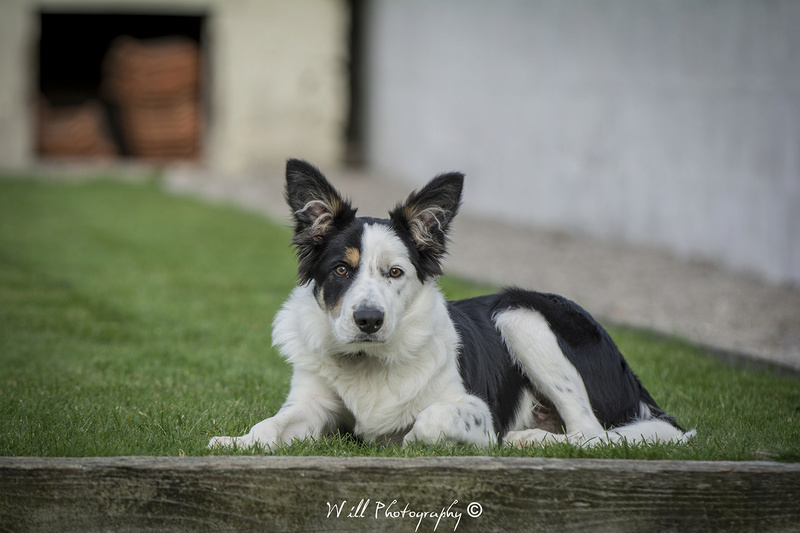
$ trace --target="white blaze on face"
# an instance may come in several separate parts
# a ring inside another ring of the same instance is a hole
[[[339,341],[349,344],[356,343],[383,343],[389,341],[405,311],[406,306],[420,286],[416,271],[410,260],[406,246],[390,227],[382,224],[368,224],[364,226],[361,242],[360,259],[355,278],[342,299],[341,312],[336,316],[331,316],[333,329]],[[378,330],[367,334],[356,322],[354,316],[359,311],[383,312],[382,324]],[[398,268],[403,274],[398,275]]]

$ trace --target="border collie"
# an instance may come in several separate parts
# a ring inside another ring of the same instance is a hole
[[[294,158],[287,163],[285,195],[295,223],[293,242],[297,252],[299,284],[274,320],[273,342],[293,367],[290,393],[281,409],[240,437],[214,437],[209,446],[272,447],[298,439],[314,439],[338,431],[351,432],[368,443],[445,441],[490,446],[503,443],[518,446],[563,441],[579,445],[624,441],[630,444],[687,441],[695,433],[682,430],[673,417],[663,412],[635,375],[606,331],[583,308],[560,296],[510,288],[498,294],[447,302],[436,284],[445,250],[448,230],[461,204],[463,174],[440,174],[389,213],[389,219],[357,217],[355,210],[314,166]]]

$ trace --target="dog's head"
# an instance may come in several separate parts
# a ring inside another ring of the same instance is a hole
[[[334,335],[347,351],[370,351],[368,346],[389,341],[407,310],[424,285],[441,273],[441,261],[445,253],[449,225],[459,209],[463,184],[463,174],[451,173],[438,176],[390,212],[388,219],[357,217],[355,208],[339,194],[318,169],[302,160],[288,160],[286,171],[286,196],[295,224],[294,243],[298,259],[298,276],[301,283],[313,283],[315,296],[320,305],[328,314]]]

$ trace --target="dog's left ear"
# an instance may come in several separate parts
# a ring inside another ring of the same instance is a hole
[[[453,172],[437,176],[421,189],[411,194],[404,204],[399,204],[390,214],[390,218],[397,228],[408,233],[418,253],[423,273],[427,275],[441,275],[441,260],[446,251],[447,234],[449,226],[460,208],[464,177],[463,173]]]

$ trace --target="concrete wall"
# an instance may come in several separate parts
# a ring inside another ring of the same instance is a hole
[[[34,101],[31,95],[33,77],[29,73],[35,51],[31,37],[35,32],[35,25],[22,2],[5,2],[0,5],[0,167],[22,167],[29,163],[33,148],[33,123],[31,119]]]
[[[287,156],[297,155],[328,165],[339,163],[343,157],[345,120],[347,108],[347,37],[349,14],[346,0],[163,0],[11,0],[0,2],[0,168],[25,168],[35,162],[33,123],[36,94],[36,55],[39,10],[98,13],[181,14],[207,14],[207,39],[210,66],[208,94],[210,110],[206,159],[213,170],[230,175],[258,172],[268,165],[282,165]]]
[[[368,162],[419,184],[438,172],[459,168],[468,174],[465,209],[539,226],[588,234],[614,240],[663,246],[687,257],[709,259],[774,280],[800,283],[800,1],[722,0],[509,1],[493,2],[442,0],[436,2],[379,0],[369,4],[366,86],[369,90],[366,151]]]
[[[340,164],[344,154],[344,135],[347,106],[347,46],[348,10],[344,0],[253,0],[231,1],[219,0],[211,30],[214,72],[213,115],[217,118],[212,140],[212,160],[218,167],[235,174],[253,172],[276,163],[282,168],[287,157],[304,157],[323,165]]]

